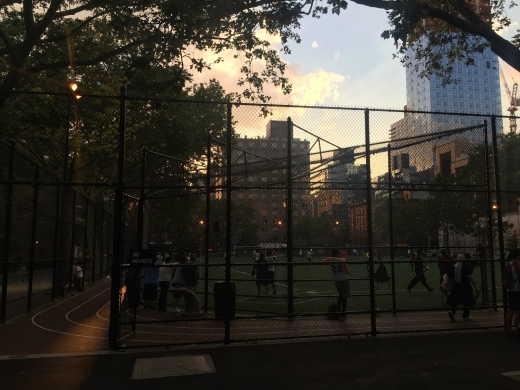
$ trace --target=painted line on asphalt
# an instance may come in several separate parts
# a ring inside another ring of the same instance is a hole
[[[71,320],[69,316],[70,314],[71,313],[75,311],[98,296],[111,289],[109,288],[103,291],[90,299],[84,302],[78,306],[66,313],[65,317],[68,321],[77,325],[89,328],[95,329],[108,330],[108,328],[106,327],[99,327],[95,326],[87,325]],[[107,305],[105,303],[105,305],[103,307]]]
[[[36,326],[44,330],[55,333],[77,337],[79,337],[97,339],[109,339],[106,337],[91,336],[75,334],[73,333],[63,332],[47,328],[36,323],[36,317],[41,314],[53,308],[58,306],[64,302],[63,300],[62,302],[61,302],[42,311],[36,314],[31,318],[31,322]],[[91,298],[82,304],[77,307],[79,307],[95,298],[109,290],[110,288],[104,290],[100,293]],[[70,312],[66,314],[68,315]],[[75,310],[74,308],[72,311]]]
[[[96,312],[96,316],[106,321],[110,321],[110,319],[108,318],[102,317],[100,314],[100,313],[106,306],[110,304],[111,301],[108,301],[103,307]]]

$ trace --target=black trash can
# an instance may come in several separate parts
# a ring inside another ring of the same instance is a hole
[[[215,316],[217,317],[224,318],[226,314],[226,302],[225,289],[226,285],[225,281],[214,282],[214,287],[213,291],[214,295],[214,300]],[[235,282],[230,282],[230,287],[227,305],[228,312],[230,317],[235,317],[236,289]]]

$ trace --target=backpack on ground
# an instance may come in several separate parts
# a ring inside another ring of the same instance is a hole
[[[388,273],[385,265],[381,263],[378,267],[374,274],[374,281],[380,283],[382,283],[387,282],[391,280],[391,278]]]
[[[338,305],[336,304],[332,304],[328,306],[327,311],[326,318],[329,320],[338,320],[340,319],[340,315]]]
[[[502,281],[503,287],[504,287],[509,290],[515,289],[514,288],[517,281],[514,278],[513,271],[512,273],[513,266],[512,264],[508,264],[504,269],[502,275]]]

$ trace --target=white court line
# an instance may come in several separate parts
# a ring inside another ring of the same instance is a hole
[[[109,329],[106,327],[99,327],[88,325],[83,324],[72,320],[69,318],[69,314],[75,311],[93,299],[107,291],[111,289],[109,288],[104,290],[100,293],[88,300],[84,302],[80,305],[66,313],[65,318],[70,322],[80,326],[96,329],[107,330]],[[107,305],[105,303],[105,305],[103,307]]]
[[[108,301],[103,307],[96,312],[96,316],[102,319],[102,320],[109,321],[111,320],[108,318],[103,317],[99,314],[101,310],[102,310],[109,304],[110,304],[111,301]]]
[[[36,326],[44,330],[55,333],[72,336],[79,337],[97,339],[108,339],[107,337],[89,336],[70,333],[67,332],[63,332],[51,329],[44,327],[36,323],[35,318],[39,315],[61,304],[66,301],[62,301],[57,304],[46,309],[36,314],[31,318],[31,322]],[[77,307],[79,307],[93,299],[109,290],[110,288],[104,290],[79,306]],[[66,314],[68,315],[70,312]]]

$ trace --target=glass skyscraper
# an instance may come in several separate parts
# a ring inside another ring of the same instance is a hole
[[[498,63],[498,57],[488,48],[482,53],[475,54],[474,65],[467,66],[461,61],[456,62],[453,68],[453,79],[459,79],[458,83],[442,86],[442,81],[438,76],[432,75],[429,79],[417,77],[419,72],[424,69],[424,63],[417,62],[411,54],[412,59],[406,68],[406,78],[407,106],[408,110],[478,114],[502,115],[500,88],[500,79]],[[446,65],[446,59],[443,64]]]

